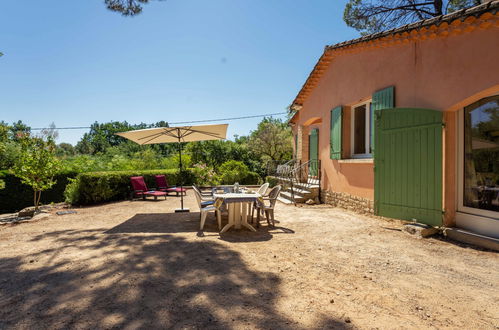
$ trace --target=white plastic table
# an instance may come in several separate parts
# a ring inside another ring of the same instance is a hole
[[[248,214],[250,213],[252,204],[262,195],[255,193],[233,193],[219,194],[215,193],[214,196],[215,200],[220,199],[227,205],[228,213],[228,224],[221,229],[220,233],[224,233],[230,228],[234,226],[234,228],[239,229],[243,226],[251,230],[252,231],[256,231],[256,229],[248,223]]]

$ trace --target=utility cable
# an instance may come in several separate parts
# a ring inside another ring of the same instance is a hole
[[[274,116],[288,114],[288,112],[278,112],[280,113],[263,114],[247,116],[235,117],[227,118],[213,119],[199,120],[191,121],[175,122],[167,123],[170,125],[186,124],[199,123],[215,122],[222,121],[226,121],[246,119],[262,117]],[[47,129],[62,130],[70,130],[85,129],[89,129],[92,127],[86,127],[80,126],[78,127],[57,127],[51,128],[47,127],[43,128],[31,128],[31,130],[43,130]]]

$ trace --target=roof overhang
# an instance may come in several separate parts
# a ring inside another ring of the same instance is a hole
[[[370,35],[329,46],[326,46],[322,55],[309,75],[298,94],[289,108],[298,111],[302,108],[304,103],[318,84],[324,74],[328,69],[331,63],[336,57],[347,54],[357,53],[362,51],[399,45],[408,44],[413,41],[420,41],[427,40],[470,32],[479,29],[499,28],[499,0],[495,0],[481,5],[462,10],[449,14],[413,23],[394,29]]]

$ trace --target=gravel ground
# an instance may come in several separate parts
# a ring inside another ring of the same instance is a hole
[[[40,220],[0,226],[0,328],[35,329],[108,329],[112,328],[237,329],[307,329],[311,328],[414,329],[430,328],[499,329],[499,255],[437,238],[416,239],[400,231],[401,223],[362,216],[324,205],[299,207],[278,204],[276,212],[277,226],[269,229],[264,223],[257,233],[236,229],[219,236],[214,216],[209,215],[204,233],[198,232],[199,216],[193,197],[189,195],[186,203],[194,211],[186,214],[172,213],[179,203],[178,197],[170,197],[165,201],[128,201],[77,209],[77,214],[51,215]]]

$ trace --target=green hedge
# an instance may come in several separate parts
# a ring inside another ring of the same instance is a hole
[[[33,206],[33,191],[31,187],[22,183],[20,179],[7,171],[0,171],[0,179],[5,182],[5,188],[0,190],[0,213],[7,213],[16,212],[28,206]],[[64,202],[64,192],[70,178],[75,178],[78,174],[75,172],[63,172],[65,173],[60,173],[55,176],[56,184],[50,189],[42,192],[41,197],[41,204],[48,204],[52,202]]]
[[[131,188],[130,177],[135,176],[143,176],[147,186],[149,189],[156,188],[154,176],[162,174],[166,175],[169,185],[174,186],[180,183],[179,171],[175,169],[170,169],[166,170],[151,170],[95,172],[81,173],[67,186],[65,194],[67,202],[78,205],[87,205],[111,201],[123,200],[130,198]],[[196,182],[191,169],[183,170],[183,185],[191,185]]]
[[[48,204],[52,202],[61,202],[66,201],[78,205],[85,205],[128,199],[131,193],[130,176],[143,176],[149,189],[156,187],[154,175],[165,174],[170,185],[178,185],[180,182],[178,169],[156,170],[116,171],[98,172],[89,172],[77,174],[76,172],[66,172],[58,174],[55,178],[57,182],[52,188],[46,191],[42,192],[41,200],[42,204]],[[6,171],[0,171],[0,179],[5,180],[5,188],[0,191],[0,213],[7,213],[16,212],[26,207],[33,205],[33,192],[32,188],[21,183],[20,179],[11,174]],[[258,174],[250,171],[247,176],[239,183],[247,185],[260,184],[262,180]],[[196,178],[191,169],[185,169],[183,175],[183,185],[191,185],[196,182]]]

